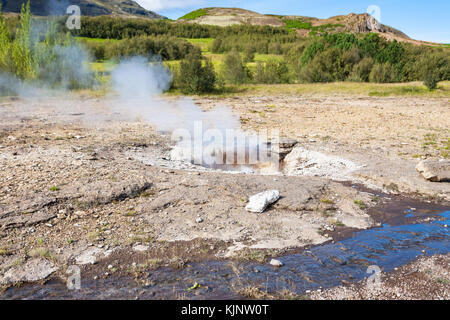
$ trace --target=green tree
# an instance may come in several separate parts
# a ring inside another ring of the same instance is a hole
[[[363,82],[368,82],[371,71],[374,64],[373,59],[368,57],[363,59],[358,63],[353,66],[353,68],[352,72],[349,77],[348,80],[352,81]]]
[[[238,85],[246,82],[248,77],[248,73],[246,68],[243,63],[242,59],[239,53],[234,51],[225,55],[224,61],[222,65],[222,73],[225,80],[229,83]]]
[[[11,53],[11,41],[9,32],[2,14],[1,2],[0,4],[0,71],[12,72],[10,59]]]
[[[244,52],[244,61],[245,63],[254,62],[255,57],[255,53],[256,49],[251,45],[247,46]]]
[[[374,65],[369,76],[369,78],[370,82],[385,83],[394,82],[395,80],[395,75],[396,71],[394,67],[388,62],[389,63],[379,64],[379,63]]]
[[[36,71],[33,59],[32,51],[31,34],[31,23],[30,2],[28,1],[26,7],[23,3],[21,10],[19,28],[16,33],[16,37],[13,43],[12,48],[12,58],[16,74],[19,78],[24,79],[33,79],[36,75]]]
[[[214,90],[216,81],[216,76],[212,62],[207,59],[204,63],[201,55],[193,53],[188,55],[185,59],[180,62],[180,66],[179,73],[176,80],[178,86],[184,94],[196,94],[210,92]]]

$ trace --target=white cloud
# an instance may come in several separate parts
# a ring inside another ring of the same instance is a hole
[[[157,11],[171,9],[186,8],[191,6],[202,5],[205,3],[205,0],[134,0],[137,2],[143,7],[149,10]]]

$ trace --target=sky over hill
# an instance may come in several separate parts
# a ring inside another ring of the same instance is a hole
[[[417,0],[345,0],[280,0],[276,1],[270,0],[137,0],[137,2],[147,9],[155,11],[172,19],[176,19],[193,10],[203,7],[236,7],[255,11],[265,14],[300,15],[321,18],[326,18],[337,15],[344,15],[352,12],[357,13],[365,13],[369,7],[374,5],[380,8],[382,23],[393,27],[402,31],[412,38],[429,41],[446,43],[450,43],[450,20],[448,16],[450,9],[450,0],[433,0],[429,1]]]

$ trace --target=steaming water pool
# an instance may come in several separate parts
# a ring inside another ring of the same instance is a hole
[[[396,225],[385,224],[378,228],[356,232],[349,238],[339,241],[313,247],[300,253],[287,255],[279,258],[285,265],[281,268],[275,268],[267,264],[250,263],[226,261],[207,261],[189,265],[181,270],[163,268],[150,272],[146,285],[139,285],[131,278],[110,278],[93,282],[82,282],[82,290],[68,291],[64,283],[54,280],[44,285],[28,285],[21,287],[8,289],[0,298],[5,299],[153,299],[157,298],[218,299],[232,299],[243,298],[236,292],[236,288],[242,288],[247,286],[258,287],[269,292],[277,292],[287,289],[298,294],[303,294],[308,290],[333,287],[341,284],[343,280],[354,282],[370,276],[367,272],[368,267],[376,265],[385,273],[412,261],[423,255],[445,254],[450,252],[450,238],[448,226],[450,222],[450,207],[443,212],[433,212],[433,219],[428,218],[419,223]],[[407,212],[410,217],[429,216],[429,212],[419,210]],[[196,282],[202,286],[195,290],[187,290]]]

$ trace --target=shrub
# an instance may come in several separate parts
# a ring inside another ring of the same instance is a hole
[[[438,84],[439,80],[437,73],[430,70],[426,72],[424,76],[424,80],[423,82],[424,84],[429,90],[436,89]]]
[[[372,58],[365,58],[360,61],[360,62],[353,66],[353,68],[352,72],[349,77],[350,82],[351,81],[364,82],[369,82],[369,77],[374,63]]]
[[[244,65],[241,57],[238,52],[234,51],[234,52],[229,53],[225,56],[224,61],[222,65],[222,73],[224,78],[228,83],[235,84],[241,84],[246,82],[248,77],[248,71]]]
[[[254,47],[250,45],[245,49],[244,56],[244,62],[246,63],[253,62],[255,58],[255,51],[256,51]]]
[[[377,63],[373,67],[370,73],[369,78],[370,82],[385,83],[394,82],[395,80],[395,75],[396,71],[394,67],[389,63],[382,64]]]
[[[289,70],[286,62],[271,59],[264,64],[260,62],[258,62],[255,73],[254,79],[256,83],[277,84],[282,83],[289,83],[290,78],[289,75]]]
[[[427,56],[421,61],[422,71],[422,79],[425,86],[431,90],[436,88],[439,81],[446,80],[450,79],[450,60],[449,56],[441,53],[435,53],[435,54]]]
[[[179,74],[175,74],[175,81],[184,94],[199,94],[213,91],[216,83],[216,77],[213,65],[210,60],[206,60],[204,64],[201,55],[192,53],[180,62]]]
[[[317,64],[312,63],[305,66],[307,67],[302,68],[300,72],[299,77],[300,82],[310,83],[321,82],[330,82],[334,81],[332,75],[325,71],[321,69],[319,65]]]

